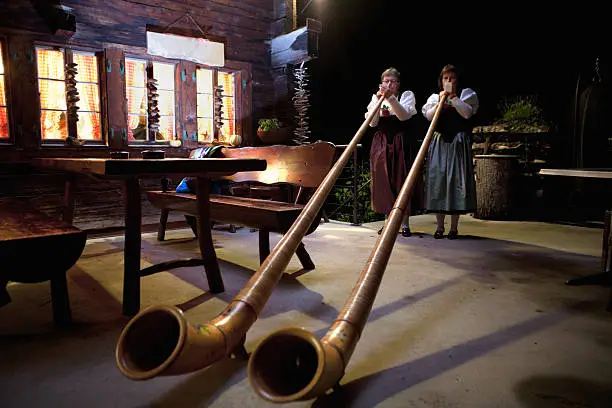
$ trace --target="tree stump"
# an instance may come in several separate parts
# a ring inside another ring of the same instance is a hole
[[[518,155],[476,155],[475,173],[476,177],[476,185],[477,207],[473,217],[481,219],[504,219],[510,217],[512,210],[512,197],[518,171]]]

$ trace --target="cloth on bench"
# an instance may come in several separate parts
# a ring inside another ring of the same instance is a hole
[[[197,149],[192,156],[192,158],[201,158],[214,157],[215,153],[220,150],[224,146],[220,145],[211,145]],[[196,193],[195,188],[195,179],[192,177],[184,177],[176,188],[176,193]],[[218,194],[221,192],[221,187],[219,182],[213,181],[211,184],[211,193]]]

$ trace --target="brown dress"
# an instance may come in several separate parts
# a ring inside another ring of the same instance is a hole
[[[381,214],[389,214],[393,207],[400,190],[408,173],[405,157],[408,158],[410,153],[407,144],[404,139],[405,131],[405,122],[400,121],[397,117],[393,116],[380,117],[376,132],[373,137],[370,152],[370,165],[371,181],[370,186],[372,211]],[[411,206],[409,202],[406,210],[409,214]]]

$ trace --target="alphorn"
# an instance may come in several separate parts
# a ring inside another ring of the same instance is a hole
[[[160,375],[177,375],[200,370],[227,356],[233,355],[247,355],[244,346],[246,333],[256,320],[300,243],[321,209],[328,195],[374,116],[378,112],[384,98],[379,98],[375,108],[370,112],[352,140],[321,183],[298,217],[260,267],[230,304],[215,319],[203,324],[193,324],[187,321],[179,307],[163,305],[152,306],[143,310],[131,319],[121,332],[115,351],[116,362],[121,372],[127,377],[133,380],[145,380]]]
[[[315,398],[322,395],[339,383],[366,323],[397,236],[398,230],[424,161],[433,132],[446,96],[444,95],[439,102],[427,133],[407,177],[404,182],[383,229],[357,282],[343,308],[327,333],[319,340],[316,335],[302,328],[290,327],[274,332],[262,340],[252,353],[248,366],[248,375],[252,387],[259,396],[274,403],[284,403]]]

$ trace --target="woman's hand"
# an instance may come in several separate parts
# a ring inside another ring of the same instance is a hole
[[[385,85],[380,84],[379,86],[379,90],[376,94],[376,95],[379,99],[381,97],[386,98],[390,97],[393,93],[391,90],[384,86]]]
[[[454,93],[449,93],[449,92],[442,90],[439,94],[440,101],[446,94],[447,98],[447,101],[455,97],[457,95],[453,92]]]

